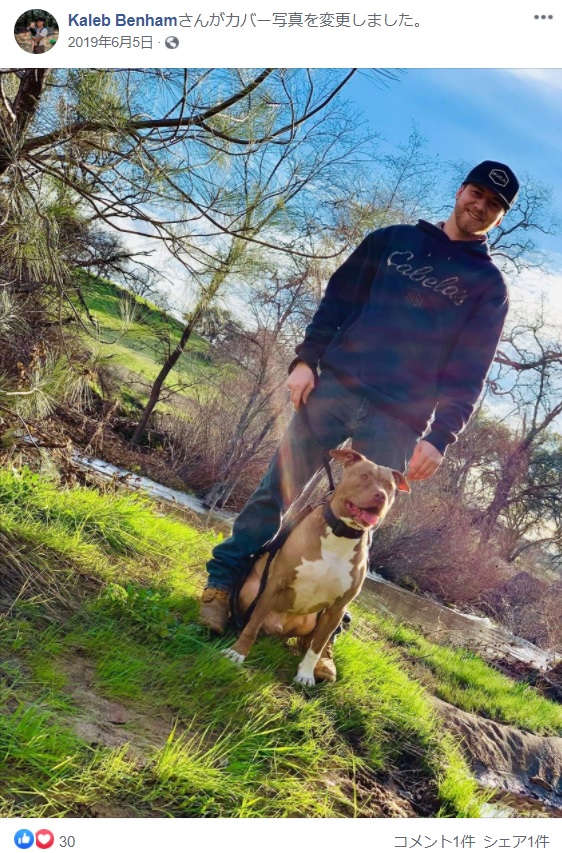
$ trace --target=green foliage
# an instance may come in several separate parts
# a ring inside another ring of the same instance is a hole
[[[0,470],[0,504],[13,509],[20,508],[32,501],[35,502],[39,497],[42,488],[50,490],[51,486],[36,473],[32,472],[29,468],[25,467],[20,469],[6,470]]]
[[[147,300],[132,296],[129,292],[110,282],[81,273],[75,275],[91,315],[97,323],[96,337],[92,339],[90,335],[84,336],[84,343],[100,365],[110,366],[114,374],[124,370],[128,372],[129,381],[120,383],[119,392],[122,408],[138,415],[138,408],[146,402],[146,395],[139,390],[141,385],[146,386],[154,381],[161,367],[163,357],[178,344],[183,330],[183,324]],[[208,357],[209,344],[194,333],[171,375],[169,380],[179,394],[188,394],[191,383],[199,384],[211,375],[214,368]],[[78,303],[75,308],[82,313],[82,308]]]
[[[122,125],[128,117],[122,95],[116,82],[115,76],[103,69],[73,69],[69,72],[70,84],[73,88],[76,101],[75,106],[77,121],[102,121],[116,129]]]
[[[77,542],[98,545],[105,553],[130,556],[142,554],[150,561],[166,556],[177,557],[183,552],[187,544],[196,538],[195,532],[174,519],[155,515],[147,498],[129,492],[101,494],[97,489],[78,487],[63,489],[24,468],[18,471],[0,470],[0,508],[16,517],[64,531]]]
[[[0,399],[3,406],[10,408],[23,419],[39,420],[53,413],[56,407],[63,403],[81,407],[91,402],[90,388],[82,371],[77,371],[67,358],[48,355],[33,364],[26,372],[24,390],[18,390],[21,383],[15,384],[15,377],[8,374],[0,375]]]
[[[370,641],[368,653],[363,640],[348,636],[342,645],[343,665],[341,671],[343,676],[329,696],[330,703],[335,705],[340,725],[355,738],[360,737],[372,765],[377,769],[398,766],[405,761],[416,764],[418,771],[423,767],[435,778],[443,816],[456,816],[475,817],[479,815],[480,798],[476,784],[456,744],[441,732],[436,716],[421,685],[417,684],[404,670],[398,656],[378,642]]]
[[[3,759],[0,777],[11,767],[18,776],[23,768],[37,772],[37,783],[47,768],[55,774],[51,780],[55,785],[65,773],[65,769],[75,760],[76,754],[83,746],[66,730],[56,725],[50,712],[33,705],[28,706],[22,703],[9,715],[0,714],[0,749]],[[66,757],[61,762],[62,755]]]
[[[12,295],[4,286],[0,290],[0,337],[10,334],[14,326],[21,321],[21,316],[18,310]],[[3,382],[1,387],[4,387]]]

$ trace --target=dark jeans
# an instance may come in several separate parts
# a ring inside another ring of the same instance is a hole
[[[209,585],[217,589],[230,590],[243,580],[250,570],[252,555],[275,536],[281,527],[282,518],[309,481],[322,466],[320,451],[301,414],[297,410],[278,448],[262,481],[235,520],[231,537],[214,548],[212,557],[208,564]],[[353,448],[375,462],[405,472],[409,459],[420,436],[411,427],[374,407],[369,401],[343,386],[331,372],[324,371],[309,398],[306,407],[309,421],[324,450],[335,449],[351,436]]]

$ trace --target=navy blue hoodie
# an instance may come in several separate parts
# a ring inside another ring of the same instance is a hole
[[[314,368],[329,369],[345,384],[424,435],[433,417],[429,431],[424,437],[443,453],[467,424],[481,391],[501,334],[508,307],[507,289],[503,276],[491,260],[486,240],[453,241],[438,227],[421,220],[415,225],[394,225],[371,233],[330,278],[323,298],[296,351],[299,358]]]

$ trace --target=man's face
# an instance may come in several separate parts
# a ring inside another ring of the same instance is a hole
[[[40,19],[37,21],[37,25],[41,27],[43,27],[45,22],[43,22],[45,21]]]
[[[481,185],[475,184],[466,184],[459,189],[456,194],[456,202],[454,210],[454,217],[458,230],[468,237],[472,236],[476,237],[484,235],[490,230],[501,222],[505,211],[501,200],[493,191]]]

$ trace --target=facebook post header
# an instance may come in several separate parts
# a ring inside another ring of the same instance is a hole
[[[372,66],[375,55],[380,67],[502,68],[509,67],[558,67],[562,17],[558,16],[553,6],[514,5],[502,0],[481,9],[431,0],[409,6],[397,5],[396,0],[377,6],[358,0],[345,7],[317,3],[283,7],[269,0],[252,5],[240,0],[229,7],[190,2],[184,9],[173,4],[143,9],[129,0],[125,0],[117,10],[99,3],[72,7],[56,2],[47,10],[26,9],[4,10],[3,55],[10,66],[22,62],[21,48],[31,54],[28,27],[42,13],[49,37],[38,47],[52,53],[59,68],[99,66],[128,67],[134,57],[135,64],[144,67],[204,67],[217,62],[224,67],[260,66],[293,67]],[[31,62],[48,65],[46,56]],[[15,40],[8,35],[14,26]]]

